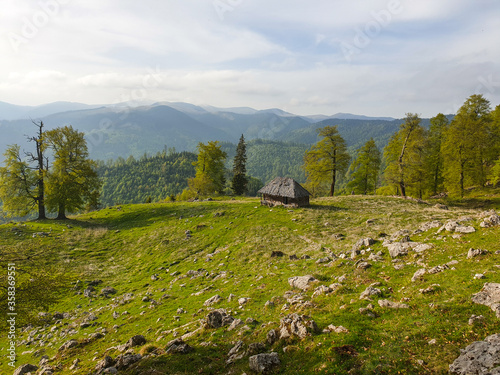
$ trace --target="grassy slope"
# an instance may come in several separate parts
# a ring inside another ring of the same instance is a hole
[[[285,302],[284,293],[289,290],[288,277],[312,274],[324,285],[332,284],[338,276],[348,275],[342,288],[333,294],[312,298],[314,306],[300,311],[314,318],[321,330],[331,323],[349,328],[349,334],[319,334],[289,343],[279,342],[268,348],[278,352],[282,362],[280,374],[343,373],[446,373],[449,364],[458,356],[459,348],[499,331],[500,323],[489,308],[471,303],[470,298],[484,283],[500,281],[497,254],[500,228],[481,229],[476,215],[485,208],[500,209],[499,198],[480,199],[473,202],[480,210],[465,204],[447,211],[423,204],[394,198],[351,196],[316,200],[311,207],[293,210],[261,207],[257,200],[131,205],[110,208],[76,217],[69,222],[31,222],[21,229],[25,234],[20,237],[11,231],[12,224],[0,225],[0,246],[11,246],[24,240],[47,248],[47,259],[69,270],[83,281],[100,279],[104,282],[97,289],[111,285],[119,292],[112,298],[97,297],[90,300],[71,290],[53,311],[68,312],[74,317],[42,328],[39,334],[48,334],[54,325],[58,327],[54,338],[46,340],[44,347],[20,346],[18,364],[39,362],[32,354],[41,349],[64,368],[63,373],[87,374],[105,354],[115,357],[119,352],[107,348],[124,343],[134,334],[145,334],[149,344],[159,348],[155,355],[128,370],[127,374],[220,374],[249,372],[248,359],[240,360],[230,366],[226,366],[227,353],[236,341],[263,342],[269,329],[278,327],[281,317],[296,310],[281,311]],[[379,241],[371,247],[376,252],[382,249],[384,259],[365,271],[356,269],[354,261],[338,258],[331,267],[314,263],[331,249],[335,254],[348,253],[358,239],[366,237],[378,238],[381,231],[390,234],[402,229],[414,230],[426,221],[454,219],[471,215],[476,232],[454,240],[448,232],[440,240],[435,229],[413,236],[411,240],[435,244],[435,248],[419,256],[412,252],[403,258],[405,267],[397,271],[387,251]],[[162,354],[165,344],[179,334],[194,330],[208,311],[202,302],[216,294],[225,299],[215,307],[225,307],[236,317],[244,319],[251,317],[260,322],[248,331],[204,330],[187,341],[197,350],[187,355]],[[360,293],[373,282],[380,282],[384,298],[397,302],[407,297],[410,310],[380,309],[374,297],[373,302],[379,317],[371,318],[359,313],[370,302],[359,299]],[[431,267],[448,263],[452,258],[459,261],[455,268],[425,277],[425,281],[411,282],[411,277],[418,268],[417,259]],[[80,348],[58,353],[57,348],[70,338],[83,339],[103,326],[107,332],[105,337]],[[57,334],[61,330],[84,320],[86,312],[93,312],[98,318],[96,326],[77,330],[74,336],[61,338]],[[279,250],[288,255],[310,255],[313,259],[292,261],[287,258],[270,258],[272,250]],[[465,258],[470,247],[490,250],[493,254],[471,260]],[[340,354],[333,348],[351,344],[359,354],[355,356]],[[237,300],[226,301],[230,293],[252,299],[244,308],[239,308]],[[472,314],[485,315],[484,322],[471,328],[467,322]],[[201,268],[208,270],[209,276],[175,278]],[[433,284],[441,285],[436,293],[423,295],[418,291]],[[51,230],[51,237],[33,239],[30,233]],[[142,301],[147,292],[159,303],[155,308]],[[124,305],[117,302],[126,293],[134,293],[134,299]],[[0,359],[0,373],[11,373],[3,355]],[[80,371],[67,370],[75,358],[81,359]],[[475,273],[486,273],[486,280],[473,280]],[[266,300],[274,300],[276,308],[263,308]],[[129,313],[115,319],[111,316],[113,311]],[[334,240],[333,234],[347,235],[343,241]],[[197,296],[192,294],[207,287],[211,289]],[[192,238],[186,239],[185,230],[192,231]],[[152,274],[158,274],[160,279],[152,282]],[[188,313],[178,313],[177,308],[184,308]],[[312,290],[304,294],[311,301]],[[3,335],[0,348],[6,347]],[[435,346],[427,343],[432,339],[436,340]],[[376,219],[368,225],[366,219]]]

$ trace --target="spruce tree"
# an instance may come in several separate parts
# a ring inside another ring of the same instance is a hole
[[[248,178],[246,175],[246,162],[247,158],[246,153],[246,145],[245,140],[243,134],[242,134],[236,149],[236,154],[233,163],[233,175],[231,187],[235,195],[244,195],[247,190]]]

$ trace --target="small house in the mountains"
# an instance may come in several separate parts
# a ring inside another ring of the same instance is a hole
[[[261,200],[261,205],[276,206],[281,205],[293,207],[300,207],[309,205],[309,197],[311,194],[297,182],[291,178],[281,177],[277,177],[270,182],[257,192],[262,195]]]

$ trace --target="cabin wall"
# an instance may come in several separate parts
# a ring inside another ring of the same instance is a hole
[[[289,198],[278,196],[273,196],[264,194],[261,199],[261,204],[266,205],[272,207],[276,206],[297,207],[305,206],[309,205],[309,197],[295,198]]]

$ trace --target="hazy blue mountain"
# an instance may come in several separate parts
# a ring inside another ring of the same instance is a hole
[[[102,107],[102,105],[89,105],[81,103],[61,101],[37,106],[20,106],[2,102],[0,102],[0,120],[35,119],[33,120],[39,119],[52,114],[71,111],[89,109]]]

